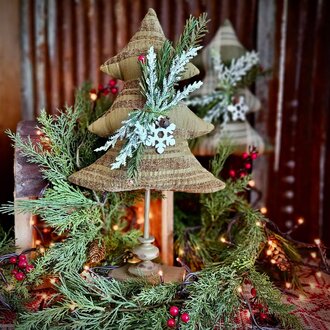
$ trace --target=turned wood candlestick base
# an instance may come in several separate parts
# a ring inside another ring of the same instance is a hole
[[[155,240],[151,235],[149,238],[140,237],[139,240],[141,244],[135,248],[131,251],[142,261],[131,266],[127,269],[132,275],[144,277],[158,274],[159,268],[159,264],[154,263],[151,261],[159,256],[159,250],[156,246],[152,244]]]

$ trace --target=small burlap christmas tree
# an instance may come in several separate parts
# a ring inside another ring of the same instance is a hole
[[[205,137],[200,138],[195,145],[193,150],[194,154],[202,156],[210,156],[215,154],[220,142],[231,144],[235,153],[242,153],[248,151],[249,146],[255,146],[261,154],[264,149],[264,142],[258,133],[254,130],[246,119],[248,113],[259,111],[261,106],[259,99],[254,96],[247,87],[237,87],[235,83],[231,86],[221,86],[221,75],[225,74],[224,66],[234,67],[233,63],[241,61],[242,66],[236,65],[238,69],[248,63],[248,58],[244,59],[247,53],[245,49],[237,38],[236,34],[230,22],[226,20],[210,43],[203,51],[201,55],[206,72],[202,88],[195,92],[195,96],[189,104],[197,106],[205,106],[208,102],[210,103],[209,112],[204,117],[215,124],[215,130]],[[223,99],[216,102],[213,98],[215,91],[226,89],[227,94]],[[220,70],[216,71],[214,59],[217,55],[219,61],[216,65]],[[202,102],[197,101],[199,98]]]
[[[123,143],[119,143],[93,164],[72,175],[69,181],[88,188],[101,191],[120,191],[142,189],[171,190],[199,193],[213,192],[223,188],[224,184],[201,166],[189,149],[187,139],[195,138],[210,132],[215,127],[211,124],[207,123],[198,117],[181,102],[168,113],[169,121],[177,126],[174,132],[175,145],[166,148],[163,154],[158,154],[153,147],[146,147],[139,168],[138,180],[133,180],[127,176],[125,168],[112,169],[110,165],[114,163]],[[113,134],[121,127],[123,122],[134,109],[141,109],[146,102],[139,89],[139,79],[141,75],[138,58],[141,54],[145,54],[152,45],[156,51],[161,48],[166,39],[154,10],[150,9],[142,22],[139,30],[131,39],[126,47],[116,56],[108,60],[100,69],[111,75],[125,80],[123,89],[107,113],[89,126],[90,131],[103,137]],[[198,69],[188,64],[181,79],[189,78],[198,73]]]

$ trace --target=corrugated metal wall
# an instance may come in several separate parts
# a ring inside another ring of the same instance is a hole
[[[245,45],[252,48],[255,44],[256,0],[225,0],[221,1],[211,0],[152,0],[44,0],[23,0],[21,4],[21,20],[23,89],[24,104],[23,113],[23,119],[32,119],[44,106],[50,113],[65,103],[71,104],[73,100],[73,90],[83,82],[89,80],[95,83],[105,81],[109,78],[97,69],[105,60],[114,55],[123,48],[138,28],[141,20],[151,6],[157,13],[165,34],[170,40],[174,40],[182,31],[185,21],[190,14],[197,15],[206,11],[211,19],[209,26],[210,32],[205,41],[210,40],[222,21],[226,18],[231,19]]]
[[[266,127],[267,133],[274,145],[274,153],[269,156],[267,200],[270,217],[283,227],[296,223],[300,216],[306,220],[297,233],[301,239],[312,242],[315,237],[323,237],[330,245],[330,207],[329,203],[330,193],[330,137],[329,132],[330,118],[329,114],[330,106],[330,22],[328,18],[330,11],[330,2],[321,0],[312,1],[308,0],[295,1],[291,0],[277,1],[277,9],[275,17],[273,72],[268,84],[268,93],[267,112],[262,113],[261,126]]]
[[[156,10],[166,36],[173,41],[179,35],[189,14],[197,15],[206,10],[211,20],[205,44],[212,38],[220,24],[227,18],[231,20],[242,43],[250,50],[258,47],[264,67],[272,69],[272,74],[257,84],[257,93],[262,100],[263,110],[257,115],[255,123],[257,128],[274,146],[274,152],[261,158],[256,165],[256,181],[263,191],[263,201],[269,210],[269,217],[284,227],[303,216],[307,223],[299,230],[301,238],[311,241],[323,231],[323,237],[329,239],[330,209],[326,202],[330,197],[330,160],[328,127],[330,128],[329,104],[330,100],[329,72],[330,44],[330,23],[327,16],[330,11],[330,1],[321,0],[129,0],[22,0],[20,6],[21,16],[22,82],[23,88],[22,105],[22,115],[24,119],[33,119],[44,106],[51,113],[66,103],[71,104],[73,100],[73,89],[88,79],[95,84],[107,81],[108,77],[97,69],[106,59],[115,54],[125,45],[137,29],[141,20],[150,6]]]

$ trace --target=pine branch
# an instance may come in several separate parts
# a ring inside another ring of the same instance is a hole
[[[261,301],[263,303],[268,306],[270,314],[275,315],[280,321],[282,325],[286,328],[298,330],[303,328],[300,322],[294,315],[290,314],[293,310],[293,306],[283,304],[281,301],[281,292],[277,289],[273,285],[265,274],[261,274],[257,272],[252,268],[249,274],[249,278],[257,291],[258,297]]]
[[[189,50],[187,49],[197,47],[201,43],[202,39],[208,31],[206,26],[209,21],[207,18],[207,13],[204,13],[197,18],[190,16],[185,24],[184,31],[180,36],[178,41],[176,45],[176,50],[175,55],[179,55],[183,52]]]

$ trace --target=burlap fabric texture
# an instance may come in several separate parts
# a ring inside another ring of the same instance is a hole
[[[110,169],[124,142],[117,143],[114,148],[109,150],[93,164],[75,173],[69,177],[70,182],[98,191],[123,191],[143,189],[169,190],[199,193],[209,193],[224,189],[225,184],[201,166],[188,147],[187,139],[197,137],[209,133],[215,126],[205,122],[190,111],[184,104],[180,103],[169,112],[170,121],[176,125],[174,136],[176,140],[175,146],[167,147],[163,154],[158,154],[154,147],[146,147],[140,163],[138,177],[134,180],[128,178],[126,168]],[[90,125],[89,130],[98,135],[105,137],[114,133],[121,125],[131,111],[144,108],[145,101],[140,92],[138,80],[141,74],[137,61],[139,55],[145,53],[152,46],[158,51],[165,40],[164,36],[156,15],[151,8],[142,22],[139,30],[120,54],[107,61],[101,68],[109,74],[125,80],[123,89],[107,113]],[[184,78],[193,76],[199,71],[192,65],[186,68]]]
[[[102,137],[106,137],[112,134],[121,127],[123,120],[127,119],[130,112],[135,109],[140,109],[144,108],[145,100],[140,92],[138,80],[133,80],[124,83],[122,92],[118,95],[110,109],[101,117],[89,126],[90,131]],[[180,137],[188,139],[194,138],[208,133],[213,130],[214,126],[211,124],[204,121],[194,114],[184,103],[181,103],[169,112],[169,117],[171,122],[175,123],[177,127],[176,132]]]
[[[224,183],[214,177],[212,174],[202,167],[195,157],[191,153],[187,141],[177,138],[175,146],[166,148],[164,154],[157,154],[153,148],[146,148],[141,163],[138,177],[136,181],[127,178],[126,168],[111,170],[111,165],[114,161],[122,145],[121,143],[116,145],[115,148],[109,150],[99,159],[94,163],[70,176],[69,180],[74,183],[96,191],[126,191],[144,189],[167,190],[180,191],[192,193],[209,193],[224,189]]]
[[[130,40],[126,47],[120,51],[120,53],[109,59],[102,65],[100,69],[111,76],[125,81],[134,79],[138,79],[141,75],[140,67],[137,59],[139,55],[146,54],[152,45],[156,51],[160,50],[166,38],[163,31],[156,14],[153,9],[149,9],[148,12],[142,21],[139,29]],[[193,64],[189,63],[186,68],[186,70],[182,77],[182,80],[198,75],[199,71]]]
[[[240,122],[228,122],[222,129],[220,125],[217,125],[213,131],[206,136],[200,137],[195,144],[192,151],[195,155],[200,156],[212,156],[216,153],[218,148],[220,144],[228,145],[233,147],[233,153],[237,154],[241,154],[244,152],[248,152],[250,146],[255,146],[259,153],[263,153],[265,149],[265,145],[263,140],[259,134],[255,131],[247,121],[242,121]]]

